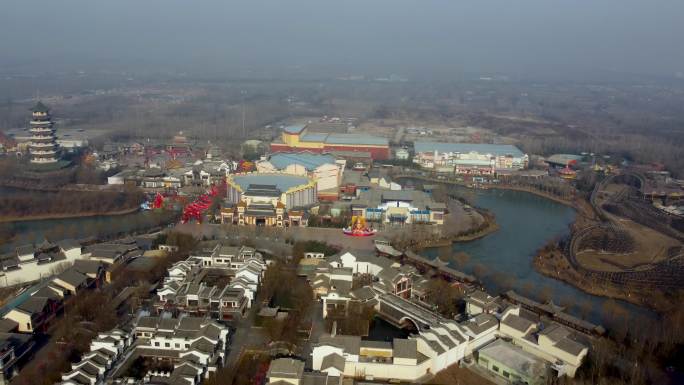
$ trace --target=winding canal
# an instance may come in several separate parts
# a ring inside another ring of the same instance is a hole
[[[500,227],[498,231],[483,238],[465,243],[454,243],[453,252],[464,252],[471,256],[470,260],[461,270],[472,274],[477,264],[485,266],[487,271],[482,280],[488,290],[494,293],[499,292],[503,289],[499,283],[504,280],[518,292],[539,299],[541,292],[549,293],[556,304],[572,303],[569,312],[577,316],[585,315],[590,321],[606,324],[611,323],[605,317],[603,309],[607,298],[591,295],[561,281],[542,275],[534,269],[532,262],[536,252],[550,240],[568,235],[570,224],[574,221],[576,213],[572,208],[526,192],[503,190],[469,190],[458,187],[477,206],[493,212]],[[631,314],[654,318],[654,313],[645,308],[622,301],[616,301]],[[432,257],[438,256],[439,249],[426,249],[423,254]]]

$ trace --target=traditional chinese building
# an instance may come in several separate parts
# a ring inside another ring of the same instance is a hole
[[[47,164],[56,163],[60,159],[58,144],[57,146],[55,131],[51,118],[49,108],[39,101],[32,109],[32,118],[30,122],[30,135],[29,150],[31,158],[31,163],[40,164]]]

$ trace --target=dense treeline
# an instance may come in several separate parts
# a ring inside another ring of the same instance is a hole
[[[125,192],[107,192],[73,191],[39,192],[26,191],[25,193],[0,197],[0,217],[21,217],[82,214],[102,214],[136,208],[143,201],[143,194],[138,190],[130,190]]]

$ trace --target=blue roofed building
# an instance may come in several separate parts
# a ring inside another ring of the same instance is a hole
[[[335,158],[331,155],[306,152],[299,152],[297,153],[277,153],[270,156],[268,160],[276,169],[283,170],[291,165],[296,164],[304,166],[307,171],[313,171],[320,166],[324,164],[335,164]]]

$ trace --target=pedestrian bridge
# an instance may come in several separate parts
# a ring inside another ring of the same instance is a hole
[[[384,319],[398,327],[413,329],[420,332],[429,329],[434,326],[446,321],[442,316],[413,302],[393,294],[382,294],[379,298],[379,315]]]

